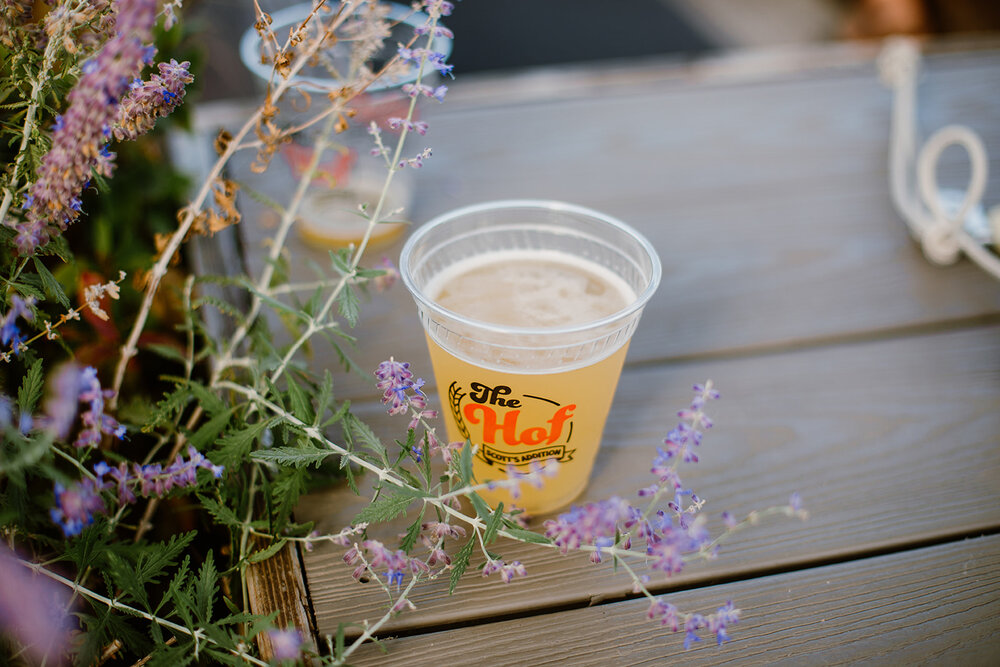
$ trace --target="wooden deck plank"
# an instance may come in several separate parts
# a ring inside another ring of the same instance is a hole
[[[834,339],[999,316],[1000,294],[996,282],[968,261],[942,269],[926,262],[889,203],[887,161],[891,94],[879,82],[872,62],[841,69],[743,83],[680,85],[675,81],[615,88],[615,95],[544,98],[505,103],[501,85],[493,102],[426,108],[432,130],[425,139],[436,154],[416,176],[420,187],[411,212],[417,222],[459,205],[497,198],[532,197],[563,199],[598,208],[631,223],[651,238],[666,267],[662,286],[649,305],[630,349],[629,364],[776,349]],[[931,57],[921,80],[921,128],[928,132],[949,123],[965,123],[980,132],[992,156],[988,204],[994,204],[1000,188],[1000,106],[982,103],[1000,87],[1000,51]],[[362,368],[371,368],[391,354],[426,367],[427,355],[411,300],[401,286],[366,303],[359,335],[366,343],[355,354]],[[257,263],[266,214],[244,197],[248,216],[243,231]],[[293,271],[308,279],[307,260],[326,265],[325,252],[292,240]],[[342,396],[372,395],[367,379],[351,376],[339,381]],[[954,158],[941,169],[942,183],[963,180],[963,160]],[[332,355],[320,344],[312,364],[335,367]],[[372,253],[396,257],[400,244]],[[253,180],[236,162],[237,177]]]
[[[384,641],[385,655],[373,645],[365,645],[351,658],[352,665],[472,665],[487,662],[492,665],[660,665],[676,661],[691,665],[928,664],[995,665],[1000,651],[1000,537],[989,536],[910,551],[673,594],[667,599],[682,609],[708,614],[730,598],[744,611],[741,622],[730,629],[732,640],[719,648],[709,636],[686,652],[679,637],[646,619],[647,602],[643,599]]]
[[[801,491],[813,517],[807,522],[776,520],[739,536],[726,546],[719,561],[692,567],[662,586],[701,584],[716,577],[746,576],[774,566],[789,567],[822,559],[843,557],[1000,527],[1000,483],[995,473],[1000,467],[1000,327],[981,328],[743,358],[674,364],[627,369],[610,416],[596,470],[584,497],[591,499],[630,494],[649,483],[647,471],[658,444],[673,425],[672,411],[687,404],[691,383],[711,377],[724,395],[710,410],[716,422],[701,451],[701,462],[684,475],[685,482],[709,502],[706,510],[718,529],[717,515],[725,509],[738,514],[785,502],[791,491]],[[397,630],[518,613],[594,600],[622,598],[628,591],[628,581],[607,568],[594,569],[584,556],[563,557],[545,548],[520,545],[496,548],[507,558],[523,561],[531,578],[505,586],[467,574],[454,597],[448,597],[446,581],[419,586],[411,597],[422,612],[400,616],[388,627]],[[375,589],[354,582],[337,549],[318,548],[304,557],[319,633],[330,633],[340,621],[379,618],[384,600]],[[348,492],[315,493],[301,502],[299,520],[315,520],[320,531],[338,531],[358,510]],[[373,406],[372,419],[384,440],[400,436],[405,423],[377,417]]]

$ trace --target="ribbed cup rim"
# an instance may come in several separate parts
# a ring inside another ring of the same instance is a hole
[[[609,326],[628,319],[643,309],[658,287],[662,272],[661,263],[655,249],[646,237],[619,219],[586,207],[555,200],[514,199],[484,202],[455,209],[434,218],[416,229],[403,246],[400,256],[399,268],[402,281],[415,300],[426,309],[437,312],[458,323],[496,334],[516,336],[531,335],[551,336],[580,333]],[[448,309],[429,299],[415,283],[411,270],[412,256],[417,245],[431,232],[438,227],[460,217],[483,212],[517,208],[524,208],[567,213],[590,218],[618,229],[637,241],[649,259],[651,272],[647,286],[630,305],[608,316],[588,322],[562,327],[521,327],[502,325],[474,319]]]

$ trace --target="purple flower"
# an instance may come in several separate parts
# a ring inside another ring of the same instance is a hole
[[[434,26],[433,30],[430,25],[421,25],[414,28],[414,33],[418,35],[427,35],[433,33],[434,36],[439,37],[444,37],[450,39],[454,39],[454,33],[449,29],[440,25]]]
[[[71,603],[69,589],[46,577],[34,574],[17,560],[18,556],[4,545],[0,546],[0,628],[11,633],[25,648],[25,655],[29,664],[59,663],[71,640],[69,618],[67,612]]]
[[[128,93],[119,107],[117,119],[112,127],[112,131],[116,140],[133,140],[151,130],[158,118],[169,115],[182,101],[185,95],[185,85],[193,81],[193,77],[188,70],[190,63],[186,61],[181,64],[172,59],[169,63],[162,62],[158,64],[159,74],[154,74],[147,83],[136,79],[131,85]]]
[[[113,418],[104,414],[104,401],[114,396],[114,392],[110,390],[102,390],[95,367],[86,367],[79,371],[79,388],[78,401],[88,404],[89,408],[79,416],[84,427],[77,436],[74,446],[79,447],[95,447],[99,445],[102,434],[112,435],[120,439],[124,437],[124,428]]]
[[[76,416],[81,388],[81,368],[75,364],[69,363],[61,366],[58,370],[54,372],[49,382],[49,395],[45,402],[46,426],[60,439],[65,439],[68,435],[73,422]]]
[[[705,622],[703,617],[698,614],[691,614],[686,620],[684,624],[685,635],[684,644],[685,649],[690,648],[691,644],[702,640],[696,635],[695,631],[701,628],[705,627]]]
[[[800,494],[796,492],[790,495],[789,503],[791,507],[794,511],[798,512],[802,510],[802,502]]]
[[[294,629],[286,630],[269,630],[268,635],[272,646],[274,659],[279,661],[288,660],[296,660],[300,658],[302,641],[300,633]]]
[[[570,511],[559,515],[555,520],[545,521],[545,535],[553,540],[561,549],[564,554],[583,545],[594,545],[598,539],[612,537],[637,523],[641,518],[641,513],[627,501],[617,496],[609,499],[580,506],[573,506]]]
[[[383,292],[391,288],[399,276],[399,272],[389,257],[383,256],[381,260],[376,264],[375,268],[384,271],[384,273],[374,278],[374,283],[376,288],[379,292]]]
[[[387,581],[390,585],[400,586],[407,574],[429,573],[430,567],[420,559],[409,557],[403,550],[390,550],[377,540],[366,540],[361,544],[368,554],[367,561],[367,569],[376,570],[384,570]],[[353,548],[343,557],[348,564],[353,564],[360,560],[360,554]],[[354,574],[355,578],[360,578],[364,573],[365,567],[363,564],[356,569]]]
[[[85,478],[67,488],[57,483],[55,487],[56,505],[50,512],[51,519],[60,525],[67,537],[78,534],[84,526],[92,523],[94,514],[106,510],[100,494],[105,490],[115,487],[119,504],[124,505],[136,502],[136,486],[144,497],[161,496],[175,488],[191,487],[196,484],[196,472],[199,467],[210,470],[216,478],[221,476],[224,467],[215,465],[192,447],[188,447],[188,461],[179,455],[165,470],[160,464],[132,464],[131,469],[124,461],[113,467],[103,460],[93,465],[93,469],[96,479]]]
[[[711,614],[705,619],[707,628],[716,635],[718,645],[730,638],[727,631],[727,626],[735,624],[739,621],[740,610],[735,608],[732,601],[730,599],[724,606],[719,608],[715,614]]]
[[[504,583],[510,583],[516,575],[523,577],[527,575],[527,570],[520,561],[514,561],[508,564],[501,560],[489,560],[483,568],[482,573],[483,577],[499,572]]]
[[[453,66],[445,62],[445,55],[426,48],[410,48],[400,45],[397,52],[401,60],[411,62],[417,64],[423,62],[429,65],[442,74],[452,75]]]
[[[79,196],[93,169],[106,176],[110,176],[110,162],[100,156],[107,139],[107,130],[118,114],[118,103],[141,68],[146,52],[143,43],[150,40],[156,11],[156,0],[118,0],[117,34],[105,43],[95,57],[82,66],[82,75],[67,97],[69,105],[52,134],[52,144],[38,168],[37,179],[30,188],[26,221],[18,226],[17,246],[22,254],[27,254],[64,230],[79,214]]]
[[[651,602],[647,615],[650,620],[659,620],[661,625],[669,627],[673,632],[677,632],[680,626],[677,609],[674,605],[667,602],[660,598],[655,598]]]
[[[425,149],[412,158],[402,159],[397,165],[397,167],[402,168],[408,167],[415,168],[421,168],[423,165],[423,161],[430,157],[432,155],[432,151],[429,147]]]
[[[425,135],[429,127],[428,123],[421,121],[411,121],[403,118],[395,117],[389,117],[386,122],[389,128],[393,130],[400,130],[404,129],[408,131],[414,131],[421,135]]]
[[[57,482],[54,487],[56,506],[50,510],[50,516],[54,522],[60,525],[66,537],[78,535],[84,527],[91,524],[95,513],[103,512],[105,508],[103,500],[100,495],[101,485],[93,480],[87,478],[74,484],[68,489],[61,484]]]
[[[425,84],[403,84],[402,91],[411,97],[423,96],[433,98],[439,101],[443,101],[448,89],[446,85],[439,85],[435,89]]]
[[[374,373],[378,380],[376,387],[383,391],[382,404],[389,406],[388,413],[394,415],[405,413],[411,406],[419,412],[426,407],[426,395],[422,392],[423,380],[419,378],[414,379],[407,362],[398,362],[391,358],[387,361],[381,362]]]
[[[466,533],[465,529],[461,526],[440,522],[434,521],[422,524],[421,529],[428,532],[429,536],[435,540],[440,540],[449,537],[456,540],[465,537]]]
[[[19,353],[20,344],[24,339],[17,325],[17,321],[19,317],[27,321],[32,321],[35,316],[31,308],[36,302],[35,297],[30,296],[23,299],[15,293],[11,298],[11,305],[6,314],[0,320],[0,342],[5,346],[9,344],[12,352]]]
[[[429,0],[425,3],[428,14],[432,17],[447,16],[451,14],[453,10],[454,4],[446,0]]]

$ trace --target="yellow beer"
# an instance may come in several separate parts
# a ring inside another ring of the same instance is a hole
[[[508,466],[527,474],[534,464],[544,467],[558,461],[555,476],[546,476],[542,488],[523,482],[515,499],[507,489],[499,488],[479,492],[492,506],[501,501],[535,513],[565,506],[581,493],[589,478],[626,352],[627,342],[615,350],[600,350],[589,360],[563,354],[554,360],[548,350],[509,348],[490,359],[458,337],[445,349],[429,335],[429,347],[444,409],[449,440],[469,440],[477,447],[472,470],[480,483],[506,479]],[[426,287],[430,299],[446,309],[482,322],[514,327],[543,329],[585,324],[614,314],[636,299],[633,290],[620,278],[598,265],[552,250],[511,250],[486,253],[462,260],[442,272]]]
[[[535,513],[550,512],[571,503],[584,489],[592,469],[629,342],[644,307],[659,283],[661,267],[650,242],[621,222],[592,210],[558,202],[522,200],[479,204],[445,214],[419,227],[405,244],[400,257],[400,276],[413,296],[426,334],[450,441],[470,441],[475,448],[473,472],[479,484],[507,481],[510,468],[525,475],[544,466],[541,489],[523,481],[516,498],[504,487],[493,487],[480,493],[493,506],[499,502]]]

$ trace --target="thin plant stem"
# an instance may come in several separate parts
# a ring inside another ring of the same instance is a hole
[[[261,105],[247,120],[229,142],[213,166],[192,203],[186,210],[178,228],[170,238],[159,258],[149,273],[143,301],[127,340],[122,347],[112,386],[116,396],[110,400],[110,406],[113,410],[117,401],[117,394],[123,382],[128,361],[137,353],[137,342],[145,326],[161,281],[171,260],[190,231],[197,217],[196,212],[201,210],[212,191],[215,183],[222,173],[224,167],[240,147],[241,141],[258,123],[265,109]],[[278,85],[271,100],[278,101],[292,84],[295,76],[311,59],[331,32],[341,25],[352,12],[356,2],[347,0],[338,14],[319,37],[312,39],[294,60],[287,75]]]
[[[206,642],[223,648],[219,643],[207,635],[200,629],[191,629],[168,620],[102,595],[58,574],[47,569],[38,564],[18,559],[21,564],[35,572],[58,582],[89,599],[102,604],[112,609],[124,611],[130,614],[141,617],[162,627],[192,637],[197,643]],[[228,652],[252,664],[267,667],[268,663],[237,649],[226,649]]]

